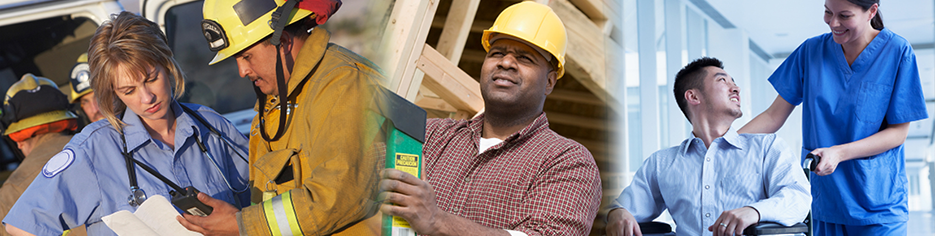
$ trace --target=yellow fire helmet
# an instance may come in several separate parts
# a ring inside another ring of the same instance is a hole
[[[35,76],[31,74],[25,74],[20,80],[12,85],[7,92],[4,101],[4,119],[10,123],[3,135],[7,135],[31,127],[61,120],[78,118],[75,114],[67,110],[69,102],[65,95],[58,88],[53,81],[46,78]]]
[[[70,100],[71,103],[75,103],[83,96],[88,94],[93,91],[90,84],[90,77],[88,61],[88,54],[83,52],[79,57],[76,63],[71,70],[69,79],[71,87]]]
[[[221,0],[206,0],[203,7],[203,15],[202,28],[204,36],[208,40],[210,51],[218,52],[208,65],[212,65],[240,52],[273,33],[273,13],[281,6],[285,4],[286,0],[274,0],[257,1],[245,0],[241,1]],[[312,14],[308,9],[293,8],[289,16],[289,25]]]
[[[536,46],[550,53],[553,57],[558,59],[557,63],[557,75],[559,79],[563,76],[567,38],[565,28],[562,22],[552,9],[546,5],[534,2],[524,1],[510,6],[501,12],[495,21],[492,27],[484,31],[482,37],[482,43],[485,51],[489,51],[491,40],[496,34],[504,34],[524,40],[531,45]]]

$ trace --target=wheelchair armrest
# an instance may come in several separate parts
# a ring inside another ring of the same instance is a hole
[[[659,234],[670,233],[672,230],[670,225],[666,223],[662,222],[647,222],[645,223],[639,223],[639,225],[640,231],[644,234]]]
[[[791,226],[785,226],[777,223],[771,222],[761,222],[751,225],[744,229],[743,234],[746,235],[762,235],[785,234],[793,234],[804,233],[808,232],[808,228],[805,224],[800,222],[795,224]]]

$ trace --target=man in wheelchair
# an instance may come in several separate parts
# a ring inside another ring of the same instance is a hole
[[[606,231],[608,235],[641,235],[638,223],[654,220],[667,208],[676,222],[678,235],[740,235],[746,227],[761,221],[775,222],[787,226],[800,222],[807,216],[811,202],[810,186],[798,163],[797,153],[791,151],[783,141],[774,134],[739,134],[731,128],[731,123],[742,115],[740,107],[740,91],[719,60],[705,57],[694,61],[679,71],[675,78],[674,91],[678,105],[692,125],[692,137],[682,141],[680,145],[657,151],[644,161],[631,183],[610,206]]]

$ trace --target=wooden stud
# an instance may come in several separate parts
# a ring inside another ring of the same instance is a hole
[[[385,29],[381,45],[388,50],[383,52],[384,56],[376,60],[390,78],[389,89],[411,101],[416,97],[418,87],[421,83],[422,76],[420,71],[416,69],[415,63],[420,57],[428,32],[438,4],[438,0],[397,0],[388,23]]]
[[[607,17],[603,9],[607,8],[602,0],[559,0],[562,1],[569,1],[575,5],[579,9],[590,19],[597,25],[602,26],[607,19]]]
[[[478,20],[474,20],[472,25],[469,27],[471,33],[480,33],[488,29],[493,25],[493,21]],[[436,17],[432,23],[431,28],[444,28],[446,24],[446,18],[440,17]]]
[[[620,109],[617,95],[623,93],[613,93],[609,91],[608,83],[614,83],[607,80],[606,71],[608,61],[605,52],[609,51],[618,53],[623,51],[613,51],[606,48],[609,37],[603,35],[602,30],[574,5],[566,0],[559,0],[551,2],[550,6],[562,20],[565,25],[569,44],[566,49],[565,64],[566,74],[570,74],[599,98],[615,110]]]
[[[452,2],[448,15],[444,23],[444,27],[441,33],[436,49],[440,53],[450,60],[456,66],[459,62],[476,13],[480,0],[459,0]]]
[[[575,115],[553,112],[549,112],[551,113],[546,113],[548,119],[550,123],[562,124],[599,130],[603,131],[612,132],[615,130],[611,125],[608,125],[606,120],[597,118],[586,117]]]
[[[548,95],[548,98],[558,100],[593,105],[597,105],[602,106],[606,104],[599,98],[591,93],[575,91],[563,89],[554,89],[551,94]]]
[[[486,58],[486,52],[482,50],[464,50],[462,54],[462,60],[470,62],[475,62],[482,63]]]
[[[414,103],[418,106],[427,109],[431,109],[448,112],[459,112],[456,108],[447,103],[447,102],[440,98],[419,96]]]
[[[479,83],[455,65],[429,45],[423,47],[422,57],[416,63],[419,69],[427,75],[422,82],[424,86],[428,88],[437,94],[441,98],[457,109],[466,111],[473,114],[479,111],[483,108],[484,104],[481,96]]]
[[[452,114],[452,115],[450,118],[457,120],[465,120],[472,119],[474,112],[464,111],[465,110],[460,110],[458,111]]]
[[[591,140],[582,139],[578,138],[575,141],[585,146],[592,154],[597,160],[597,155],[606,154],[614,149],[608,147],[609,145],[603,141]]]

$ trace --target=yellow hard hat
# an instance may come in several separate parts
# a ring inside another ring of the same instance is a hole
[[[557,74],[560,79],[564,73],[564,64],[567,38],[565,28],[562,22],[552,9],[546,5],[534,2],[525,1],[510,6],[501,12],[491,28],[483,32],[482,41],[485,50],[489,51],[491,40],[494,35],[499,34],[504,34],[521,39],[552,54],[553,57],[558,59],[557,66]]]
[[[209,44],[209,49],[218,53],[208,65],[212,65],[240,52],[273,33],[272,14],[278,7],[284,4],[286,0],[265,1],[251,0],[234,1],[228,0],[206,0],[203,7],[203,16],[202,27],[203,33]],[[308,9],[293,8],[289,16],[289,25],[312,14]]]
[[[83,52],[79,57],[76,63],[71,70],[69,79],[71,91],[70,96],[70,102],[74,103],[79,100],[79,98],[92,92],[90,84],[90,77],[88,61],[88,54]]]
[[[7,92],[4,101],[4,118],[11,122],[4,132],[4,136],[27,128],[57,121],[68,119],[74,119],[78,117],[68,110],[68,100],[65,95],[60,91],[53,81],[46,78],[35,76],[31,74],[25,74],[22,78],[10,87]]]

